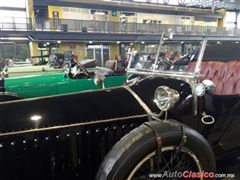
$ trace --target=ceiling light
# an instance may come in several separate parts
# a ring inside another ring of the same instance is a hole
[[[28,38],[22,37],[1,37],[0,39],[3,40],[30,40]]]
[[[56,42],[59,44],[62,42],[59,40]]]
[[[120,41],[117,41],[117,44],[120,44]]]
[[[36,122],[42,119],[42,116],[38,115],[34,115],[30,117],[30,121],[31,120]]]
[[[105,15],[105,13],[103,12],[96,12],[93,14],[98,15]]]

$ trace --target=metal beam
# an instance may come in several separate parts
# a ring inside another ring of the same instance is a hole
[[[57,41],[59,40],[63,42],[78,42],[85,41],[106,42],[114,42],[118,41],[125,42],[132,42],[136,40],[140,41],[151,42],[158,42],[161,35],[162,34],[148,34],[144,35],[136,34],[117,34],[109,33],[103,34],[97,33],[93,33],[71,32],[73,33],[65,32],[44,32],[22,31],[2,31],[2,38],[15,38],[20,37],[30,39],[27,41],[34,41],[38,42],[45,41]],[[174,35],[172,40],[175,41],[200,41],[205,37],[210,40],[221,41],[239,41],[240,43],[240,36],[211,36],[189,35]]]

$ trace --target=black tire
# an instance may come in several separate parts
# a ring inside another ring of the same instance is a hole
[[[155,136],[151,128],[147,125],[143,124],[126,135],[115,145],[107,155],[102,163],[99,168],[96,178],[98,180],[126,180],[136,165],[142,160],[150,154],[156,151],[156,141]],[[201,135],[196,131],[190,128],[184,126],[184,131],[187,138],[187,142],[183,147],[191,151],[198,160],[202,171],[212,172],[216,172],[216,167],[214,154],[209,144],[202,135]],[[162,140],[162,148],[170,146],[178,146],[182,138],[182,127],[179,123],[171,122],[172,123],[164,122],[158,122],[154,121],[149,123],[159,134]]]

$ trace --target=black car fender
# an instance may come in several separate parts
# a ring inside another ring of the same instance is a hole
[[[0,92],[0,102],[11,101],[18,100],[22,99],[14,93],[4,92]]]

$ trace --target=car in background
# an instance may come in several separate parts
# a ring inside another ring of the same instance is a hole
[[[17,61],[13,62],[12,66],[9,67],[21,67],[32,66],[31,62],[27,61],[29,62],[23,61]]]
[[[49,55],[42,55],[40,56],[32,56],[30,60],[33,66],[46,65],[48,63]]]
[[[66,51],[63,53],[53,53],[49,55],[49,59],[48,63],[50,67],[52,67],[56,69],[63,68],[63,69],[68,68],[73,65],[74,65],[78,62],[78,58],[77,55],[72,54],[72,52],[70,51]]]
[[[56,69],[58,69],[66,67],[70,67],[71,65],[71,59],[69,58],[70,59],[65,59],[65,58],[64,54],[60,53],[54,53],[56,54],[51,54],[49,57],[49,61],[48,63],[50,67],[52,67]]]
[[[95,60],[84,60],[80,62],[80,63],[69,69],[65,69],[65,71],[61,70],[63,72],[57,72],[55,69],[55,72],[45,72],[41,74],[22,76],[18,77],[6,78],[4,83],[6,92],[10,93],[14,93],[17,98],[28,98],[48,96],[77,92],[88,90],[94,90],[104,88],[108,88],[123,85],[126,79],[125,71],[112,70],[108,68],[90,68],[86,69],[85,67],[92,67],[93,64],[95,64]],[[99,72],[104,72],[105,78],[106,78],[104,82],[99,84],[94,83],[95,72]],[[98,69],[102,69],[101,71]]]

